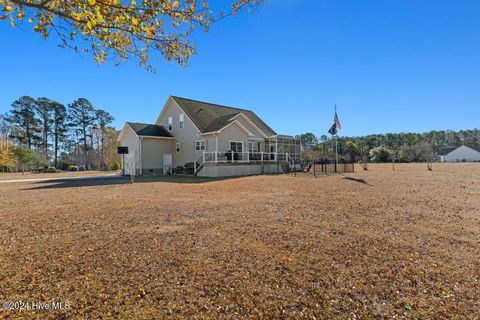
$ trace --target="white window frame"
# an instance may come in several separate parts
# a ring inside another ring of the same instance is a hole
[[[184,128],[185,123],[184,119],[184,115],[182,112],[179,116],[179,128]]]
[[[258,153],[259,151],[259,149],[258,142],[256,142],[250,141],[249,144],[249,152]],[[255,146],[254,148],[252,147]]]
[[[229,143],[230,150],[232,150],[231,146],[233,142],[234,143],[241,144],[242,148],[240,149],[242,149],[241,153],[245,152],[244,151],[244,142],[242,141],[238,141],[230,140]],[[239,151],[234,151],[237,152]]]
[[[195,151],[205,151],[206,149],[206,140],[196,140],[195,143]]]
[[[168,129],[169,131],[173,130],[173,116],[169,116],[168,119]]]
[[[181,143],[179,142],[177,142],[175,148],[176,152],[179,153],[182,151],[181,147]]]

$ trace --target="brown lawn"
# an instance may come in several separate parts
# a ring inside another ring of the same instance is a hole
[[[0,301],[46,302],[69,302],[70,310],[1,310],[0,317],[16,319],[96,319],[100,318],[133,319],[191,318],[266,319],[394,319],[476,319],[480,318],[480,164],[435,164],[433,172],[428,172],[425,165],[397,165],[395,173],[389,165],[371,166],[369,171],[358,171],[353,174],[314,177],[308,176],[261,176],[197,183],[177,183],[173,180],[131,184],[108,184],[80,187],[64,182],[0,184]]]

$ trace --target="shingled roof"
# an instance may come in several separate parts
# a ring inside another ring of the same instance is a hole
[[[127,122],[128,125],[135,131],[137,135],[142,136],[167,137],[173,137],[167,129],[160,125],[151,124],[137,123]]]
[[[447,155],[460,147],[443,147],[445,148],[441,148],[438,152],[438,155],[441,156]],[[466,147],[474,150],[478,152],[480,152],[480,147],[470,147],[466,146]]]
[[[446,155],[459,148],[460,147],[443,147],[445,148],[441,148],[438,152],[438,156],[442,156]]]
[[[276,135],[276,132],[272,129],[253,112],[249,110],[236,108],[215,104],[194,100],[175,96],[171,96],[174,100],[184,111],[202,133],[214,132],[221,129],[230,123],[232,118],[241,113],[242,113],[252,122],[268,137]]]

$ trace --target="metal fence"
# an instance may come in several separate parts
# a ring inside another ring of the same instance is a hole
[[[310,173],[315,175],[320,174],[343,173],[353,173],[354,171],[354,163],[339,162],[338,164],[334,162],[317,162],[313,163],[310,163],[307,167],[307,173]]]

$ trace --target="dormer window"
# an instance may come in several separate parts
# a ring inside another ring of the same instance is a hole
[[[170,116],[168,118],[168,130],[170,130],[170,132],[173,128],[173,118],[174,117]]]
[[[180,114],[179,117],[179,128],[184,128],[184,114]]]

